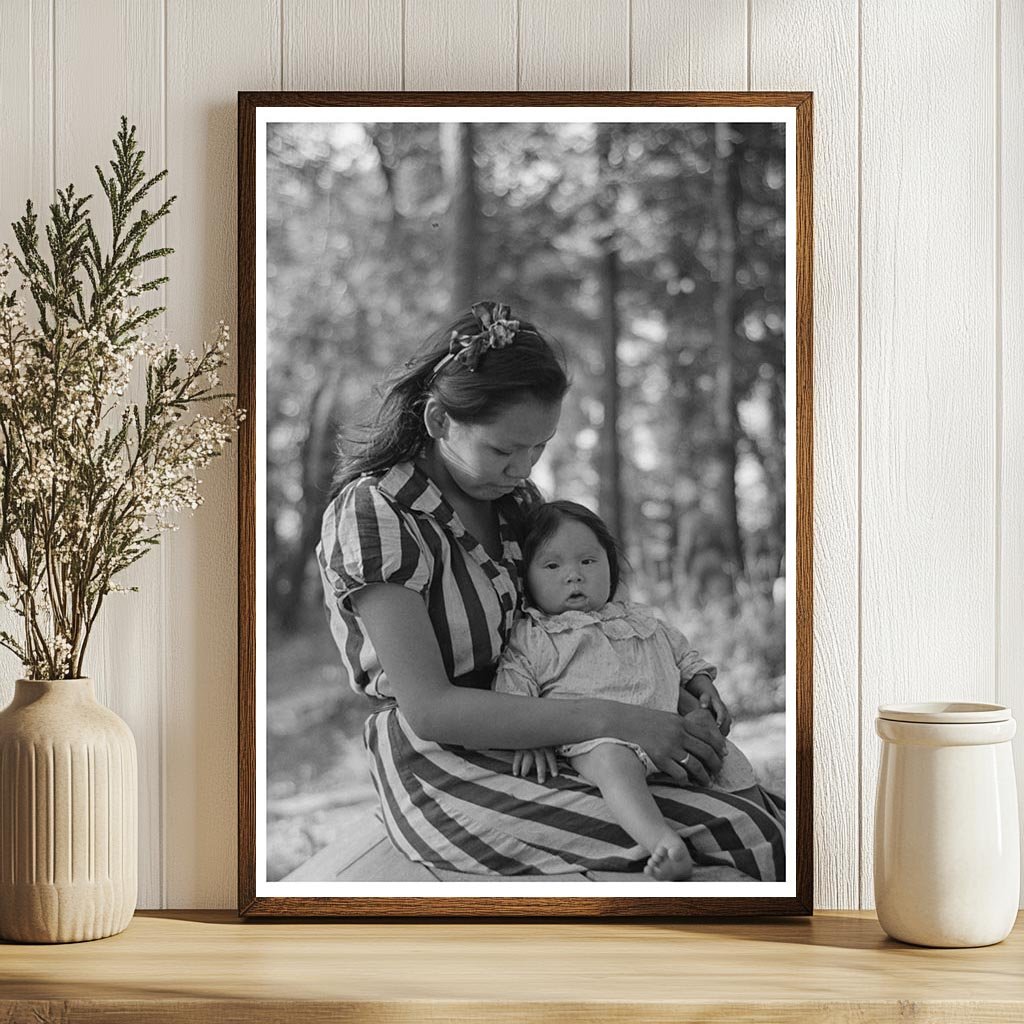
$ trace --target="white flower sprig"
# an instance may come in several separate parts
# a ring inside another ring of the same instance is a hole
[[[162,309],[142,310],[135,300],[167,279],[144,282],[139,266],[172,250],[141,251],[147,230],[168,211],[173,198],[129,225],[128,215],[164,172],[146,181],[132,130],[122,118],[111,179],[96,169],[110,204],[114,233],[109,256],[102,252],[84,204],[71,187],[58,195],[46,233],[51,260],[42,258],[31,203],[15,228],[22,256],[0,246],[0,598],[22,619],[21,637],[0,630],[0,643],[20,657],[30,678],[74,678],[80,676],[88,640],[105,595],[125,590],[113,579],[158,542],[161,531],[177,528],[172,513],[195,510],[201,502],[198,472],[222,452],[244,417],[230,393],[219,392],[219,371],[227,361],[229,333],[223,322],[214,341],[187,356],[165,341],[150,340],[144,328]],[[145,367],[145,403],[125,399],[136,366]],[[37,316],[31,324],[23,296],[27,288],[35,301]],[[25,278],[18,289],[10,284],[15,269]],[[197,411],[198,404],[214,407],[212,412]]]

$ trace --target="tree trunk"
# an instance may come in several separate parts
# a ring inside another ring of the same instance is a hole
[[[395,183],[397,169],[395,155],[395,141],[392,126],[371,125],[367,129],[367,134],[378,156],[381,174],[384,182],[389,214],[389,229],[392,235],[399,222],[399,217]]]
[[[287,630],[300,622],[304,603],[306,572],[319,538],[321,517],[328,494],[334,465],[334,439],[337,425],[334,413],[342,377],[342,366],[338,362],[323,380],[311,403],[308,431],[300,452],[302,463],[302,495],[299,506],[302,528],[299,540],[289,555],[285,570],[286,596],[280,618],[281,624]]]
[[[718,243],[718,257],[714,319],[717,352],[714,409],[719,467],[716,500],[729,570],[735,577],[743,572],[743,554],[738,519],[736,488],[736,465],[735,324],[737,302],[736,271],[737,230],[736,221],[739,198],[738,167],[729,125],[720,123],[715,126],[715,155],[713,185],[713,207]]]
[[[625,545],[621,474],[621,447],[619,430],[620,386],[618,373],[617,344],[620,332],[616,301],[619,284],[619,264],[617,251],[609,245],[602,256],[601,292],[602,296],[602,336],[603,372],[601,393],[604,413],[600,437],[600,507],[602,517],[614,536]]]
[[[445,123],[440,126],[442,158],[450,196],[448,235],[452,310],[457,311],[466,309],[475,302],[488,296],[478,295],[478,276],[480,262],[479,229],[479,206],[474,159],[474,125],[464,123]]]
[[[603,409],[603,420],[599,435],[600,513],[613,535],[626,547],[621,480],[621,450],[619,430],[620,386],[618,371],[617,347],[620,331],[617,303],[620,271],[617,240],[614,229],[615,211],[618,199],[618,187],[611,177],[608,160],[612,141],[613,125],[603,124],[598,127],[597,150],[600,177],[604,180],[601,202],[602,221],[608,226],[598,240],[601,250],[599,273],[599,288],[602,303],[601,334],[603,371],[600,391]]]
[[[670,480],[666,509],[667,553],[663,570],[667,601],[691,606],[699,595],[699,587],[688,573],[691,552],[688,548],[694,519],[699,513],[700,467],[705,455],[699,439],[699,400],[693,385],[694,369],[698,357],[697,326],[707,318],[704,306],[709,300],[706,290],[697,291],[699,234],[703,232],[709,182],[687,170],[688,163],[707,143],[690,135],[671,152],[679,161],[679,171],[673,178],[670,198],[673,220],[671,251],[675,280],[666,309],[668,333],[663,354],[667,384],[662,425]],[[693,288],[683,291],[682,280],[690,280]]]
[[[669,307],[668,336],[663,355],[668,385],[664,404],[665,418],[663,425],[670,481],[667,493],[666,521],[667,537],[667,553],[663,570],[667,599],[676,603],[683,597],[689,583],[685,570],[688,554],[683,547],[682,520],[693,513],[693,489],[686,486],[693,479],[695,454],[690,425],[691,413],[689,384],[681,367],[690,321],[685,298],[677,293]],[[681,268],[684,264],[682,255],[678,262]]]
[[[769,583],[782,573],[786,538],[785,380],[784,376],[778,373],[769,381],[766,389],[770,422],[763,439],[753,438],[753,450],[760,463],[767,482],[770,522],[765,543],[761,544],[760,558],[765,564]]]

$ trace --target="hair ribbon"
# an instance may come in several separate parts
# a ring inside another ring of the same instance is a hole
[[[516,333],[520,328],[520,321],[510,319],[510,307],[505,303],[479,302],[470,307],[480,329],[477,333],[469,334],[452,330],[449,340],[449,351],[434,367],[427,382],[428,387],[442,369],[452,361],[459,361],[471,372],[475,372],[483,354],[492,349],[502,348],[513,343]]]

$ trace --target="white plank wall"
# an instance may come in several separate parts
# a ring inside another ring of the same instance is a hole
[[[403,48],[404,52],[404,88],[408,90],[515,90],[517,74],[517,3],[505,0],[404,0]]]
[[[0,198],[0,242],[14,247],[15,241],[9,225],[24,214],[26,200],[31,199],[40,216],[44,215],[53,194],[54,181],[53,110],[53,14],[49,0],[23,0],[16,4],[5,3],[2,8],[4,29],[0,34]],[[6,705],[13,693],[13,681],[21,674],[17,657],[0,647],[0,704]]]
[[[233,905],[236,880],[236,624],[237,620],[236,447],[203,472],[205,505],[166,545],[167,623],[161,640],[166,654],[168,735],[165,783],[165,828],[169,839],[164,853],[165,901],[169,907]],[[238,90],[272,90],[281,86],[281,9],[276,0],[167,0],[166,117],[168,164],[180,200],[168,220],[169,241],[176,247],[168,293],[169,333],[185,347],[214,336],[219,319],[234,323],[236,307],[236,95]],[[233,364],[222,376],[232,379]]]
[[[244,89],[638,89],[812,89],[816,94],[815,669],[816,903],[821,908],[871,906],[872,811],[878,749],[872,721],[877,703],[951,695],[1024,705],[1024,202],[1024,6],[1014,0],[936,0],[926,6],[885,0],[274,0],[0,0],[0,239],[29,196],[44,207],[57,183],[94,191],[93,163],[106,160],[121,111],[137,126],[152,168],[167,166],[178,202],[168,221],[167,333],[187,349],[235,316],[235,93]],[[132,725],[139,743],[142,777],[141,906],[230,907],[235,902],[236,464],[233,450],[204,476],[205,505],[132,573],[140,594],[112,599],[88,667],[105,699]],[[19,666],[0,653],[0,701],[7,702]]]
[[[58,188],[75,181],[79,193],[93,193],[90,208],[102,229],[101,240],[109,242],[107,203],[93,168],[98,162],[106,174],[121,113],[129,113],[152,170],[164,167],[163,104],[162,100],[163,16],[160,0],[114,0],[97,6],[89,0],[64,0],[54,5],[54,144],[55,176]],[[134,731],[139,755],[140,833],[148,839],[140,847],[140,899],[149,903],[162,899],[163,743],[164,666],[162,644],[152,642],[164,634],[165,578],[162,571],[162,552],[129,569],[121,586],[139,586],[138,594],[110,596],[96,624],[84,671],[95,679],[97,698],[117,709]],[[144,401],[145,384],[137,380],[130,396],[134,401]],[[105,52],[105,60],[96,62],[95,53]],[[153,331],[163,330],[163,322],[156,322]]]
[[[858,574],[858,273],[857,196],[858,126],[857,11],[854,5],[822,1],[788,0],[754,7],[751,28],[751,88],[810,89],[815,93],[815,284],[814,295],[815,357],[814,598],[815,632],[814,680],[816,689],[814,750],[816,822],[814,856],[818,899],[827,898],[831,907],[859,906],[860,858],[850,855],[859,848],[860,809],[857,799],[860,757],[860,719],[858,589],[852,584]],[[794,46],[788,41],[799,37],[834,40],[835,46]]]
[[[938,692],[969,700],[989,700],[995,694],[996,580],[996,481],[995,180],[994,4],[986,3],[920,5],[864,0],[862,13],[861,222],[861,495],[860,512],[861,562],[861,899],[866,905],[872,896],[873,803],[878,768],[873,725],[876,705]]]
[[[676,0],[633,0],[631,26],[632,49],[631,58],[632,89],[685,91],[696,90],[743,90],[748,88],[747,0],[689,0],[681,4]]]
[[[1024,189],[1020,186],[1024,180],[1024,4],[1005,0],[998,9],[997,74],[996,195],[996,244],[997,332],[1001,341],[996,368],[996,423],[1000,460],[995,512],[999,526],[999,553],[998,557],[999,601],[996,700],[1024,705]],[[1019,737],[1014,748],[1019,798],[1024,812],[1024,738]]]
[[[282,85],[285,90],[367,90],[398,91],[402,89],[402,0],[289,0],[282,28]]]
[[[546,0],[519,0],[519,89],[524,90],[626,90],[630,88],[630,28],[628,7],[618,0],[559,0],[558,4]]]

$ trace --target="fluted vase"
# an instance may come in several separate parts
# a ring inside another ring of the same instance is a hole
[[[129,727],[116,715],[96,701],[91,678],[64,680],[17,680],[12,703],[0,713],[0,939],[38,943],[74,942],[101,938],[122,931],[131,920],[137,900],[137,765],[135,742]]]

